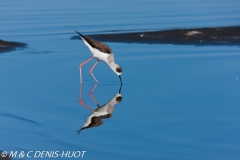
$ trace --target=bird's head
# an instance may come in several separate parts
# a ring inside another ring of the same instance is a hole
[[[120,65],[113,63],[112,63],[109,65],[112,70],[118,75],[121,83],[122,84],[121,76],[122,72],[122,67]]]
[[[119,77],[122,73],[122,69],[120,65],[116,64],[115,72]]]
[[[109,65],[112,70],[119,76],[122,74],[122,69],[120,65],[113,63]]]

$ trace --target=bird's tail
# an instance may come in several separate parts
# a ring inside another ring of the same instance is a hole
[[[75,31],[81,36],[79,37],[84,37],[81,33],[76,30]]]

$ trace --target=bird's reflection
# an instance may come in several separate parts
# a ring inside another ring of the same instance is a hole
[[[92,113],[87,117],[86,121],[82,127],[78,130],[78,134],[79,133],[84,129],[95,127],[99,126],[103,124],[102,119],[106,118],[110,118],[112,116],[114,109],[114,105],[119,103],[122,101],[122,97],[121,92],[122,85],[121,85],[119,90],[117,94],[104,105],[100,106],[99,105],[96,99],[94,98],[93,93],[94,89],[97,87],[98,83],[96,83],[92,90],[91,90],[89,94],[95,103],[98,108],[94,110],[89,106],[84,103],[82,99],[82,84],[80,84],[80,95],[79,102],[85,107],[90,110],[91,110]]]

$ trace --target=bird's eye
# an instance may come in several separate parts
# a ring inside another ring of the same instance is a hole
[[[122,69],[123,68],[120,67],[116,68],[116,71],[119,73],[123,72],[122,71]]]
[[[115,98],[117,99],[116,100],[117,102],[121,102],[122,101],[122,97],[120,96]]]

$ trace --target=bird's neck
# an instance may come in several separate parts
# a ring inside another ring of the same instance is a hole
[[[112,61],[108,64],[110,68],[114,68],[116,65],[114,61]]]

